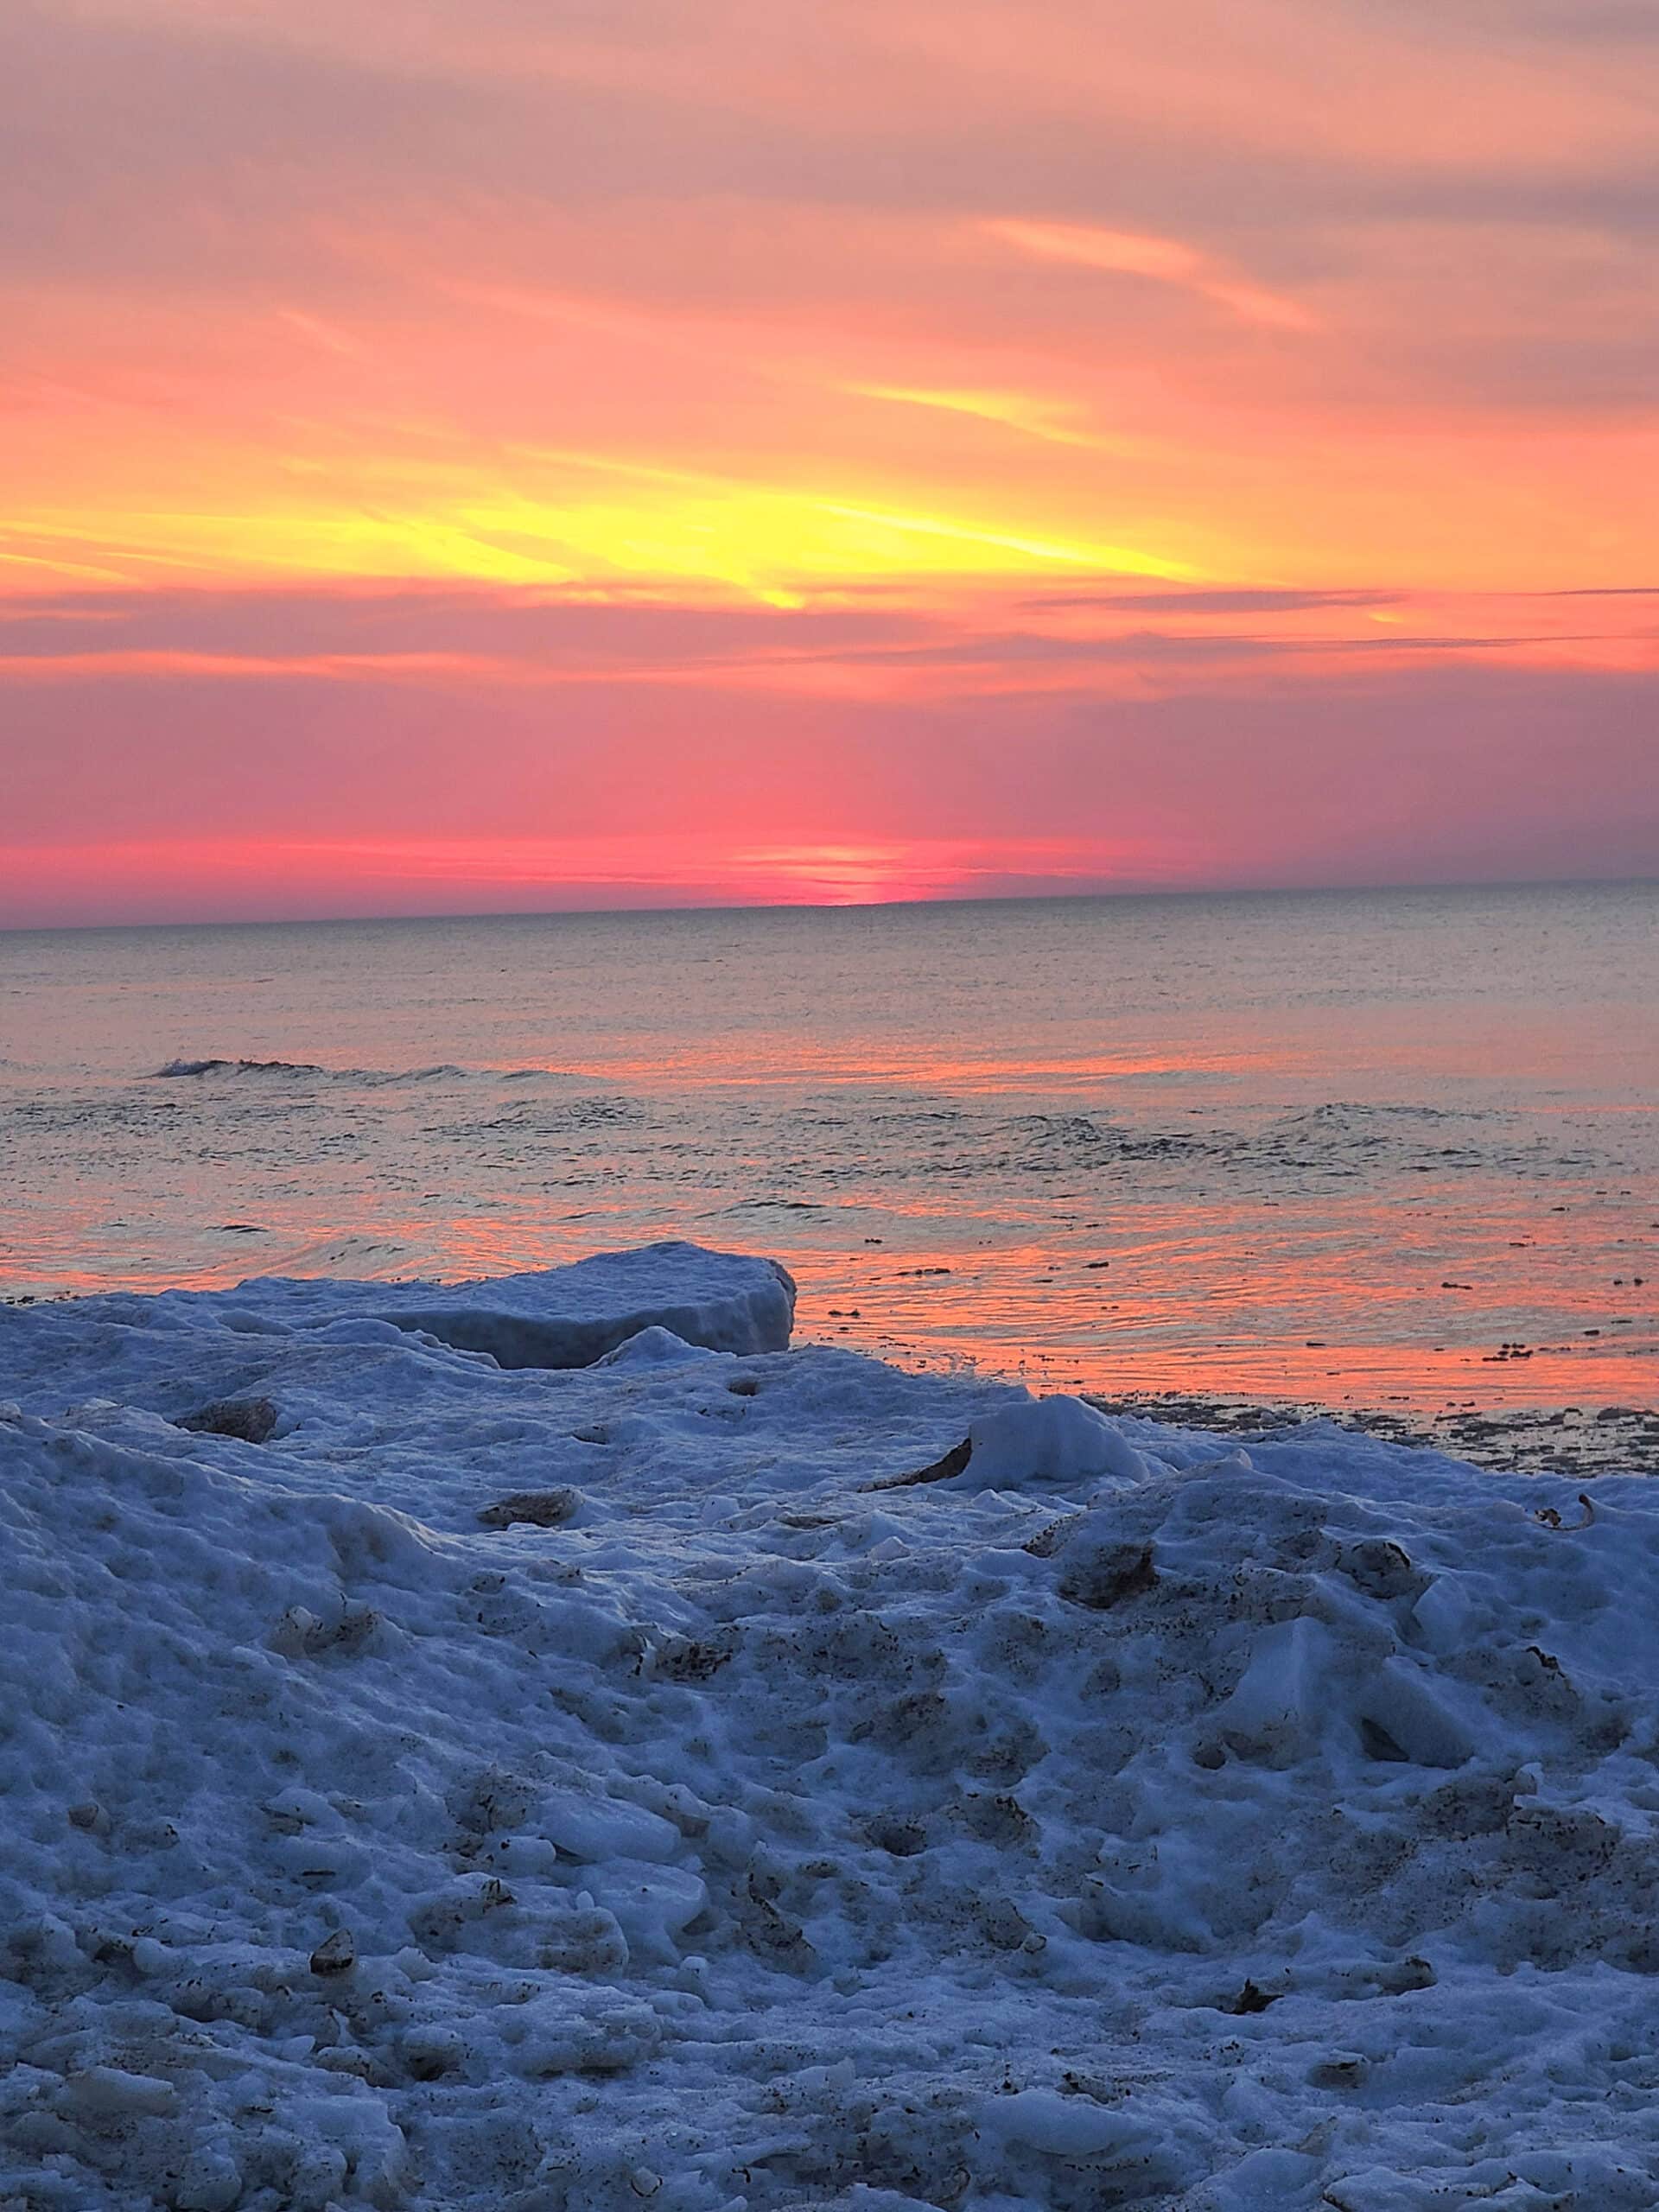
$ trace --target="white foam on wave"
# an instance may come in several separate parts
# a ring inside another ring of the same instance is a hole
[[[474,1071],[448,1063],[404,1070],[379,1070],[332,1066],[322,1064],[274,1059],[212,1057],[199,1058],[175,1058],[151,1071],[151,1080],[221,1077],[310,1081],[360,1087],[375,1087],[463,1078]]]

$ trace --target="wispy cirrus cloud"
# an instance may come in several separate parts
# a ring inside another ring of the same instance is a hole
[[[873,384],[849,384],[844,389],[857,396],[963,416],[1050,443],[1109,452],[1135,450],[1134,442],[1103,437],[1079,425],[1080,410],[1072,403],[1039,399],[1020,393],[969,391],[938,391]]]
[[[1318,327],[1318,319],[1303,304],[1240,276],[1210,255],[1177,239],[1124,232],[1088,225],[996,218],[983,226],[990,236],[1027,255],[1109,274],[1145,279],[1174,287],[1220,307],[1245,322],[1285,330],[1306,331]]]
[[[725,690],[864,699],[1090,686],[1107,679],[1166,690],[1232,680],[1241,670],[1274,671],[1287,679],[1300,664],[1506,653],[1571,666],[1659,666],[1659,638],[1629,631],[1618,593],[1458,598],[1372,592],[1144,585],[1032,595],[1007,579],[993,579],[969,601],[954,582],[933,606],[874,594],[804,605],[748,599],[721,604],[664,597],[600,601],[581,593],[486,584],[105,590],[0,597],[0,685],[107,683],[134,677],[429,687],[447,691],[637,686],[692,695]],[[1580,611],[1570,629],[1553,613],[1572,601]]]
[[[1245,586],[1195,587],[1171,591],[1102,591],[1040,594],[1023,602],[1033,609],[1046,611],[1095,610],[1131,613],[1173,612],[1195,615],[1247,613],[1255,614],[1293,613],[1333,608],[1380,609],[1397,603],[1401,594],[1348,588],[1330,589]]]

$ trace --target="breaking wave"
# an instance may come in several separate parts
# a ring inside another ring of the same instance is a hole
[[[150,1080],[225,1077],[243,1078],[297,1079],[358,1087],[380,1087],[445,1080],[526,1081],[550,1076],[557,1071],[537,1068],[500,1070],[470,1069],[449,1063],[404,1070],[383,1070],[331,1067],[320,1064],[245,1058],[210,1057],[200,1058],[175,1058],[149,1071]]]

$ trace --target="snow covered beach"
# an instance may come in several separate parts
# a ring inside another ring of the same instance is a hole
[[[791,1286],[772,1264],[675,1246],[461,1291],[310,1281],[0,1310],[0,2195],[5,2212],[324,2212],[324,2207],[696,2212],[1024,2212],[1024,2208],[1643,2208],[1659,2201],[1659,1490],[1635,1478],[1504,1477],[1319,1424],[1241,1449],[1226,1440],[789,1341]]]

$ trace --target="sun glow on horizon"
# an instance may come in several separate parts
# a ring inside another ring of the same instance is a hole
[[[842,906],[1026,893],[1037,889],[1179,888],[1202,873],[1200,856],[1177,848],[1055,838],[919,838],[787,843],[746,837],[738,830],[728,835],[456,838],[243,839],[209,849],[176,838],[34,849],[0,847],[0,926],[17,923],[7,900],[42,897],[48,925],[72,917],[51,910],[50,893],[60,882],[88,877],[101,887],[89,918],[105,919],[105,905],[140,919],[268,918],[283,911],[323,918],[353,914],[571,911],[607,906]],[[266,886],[284,885],[287,897],[273,909]]]

